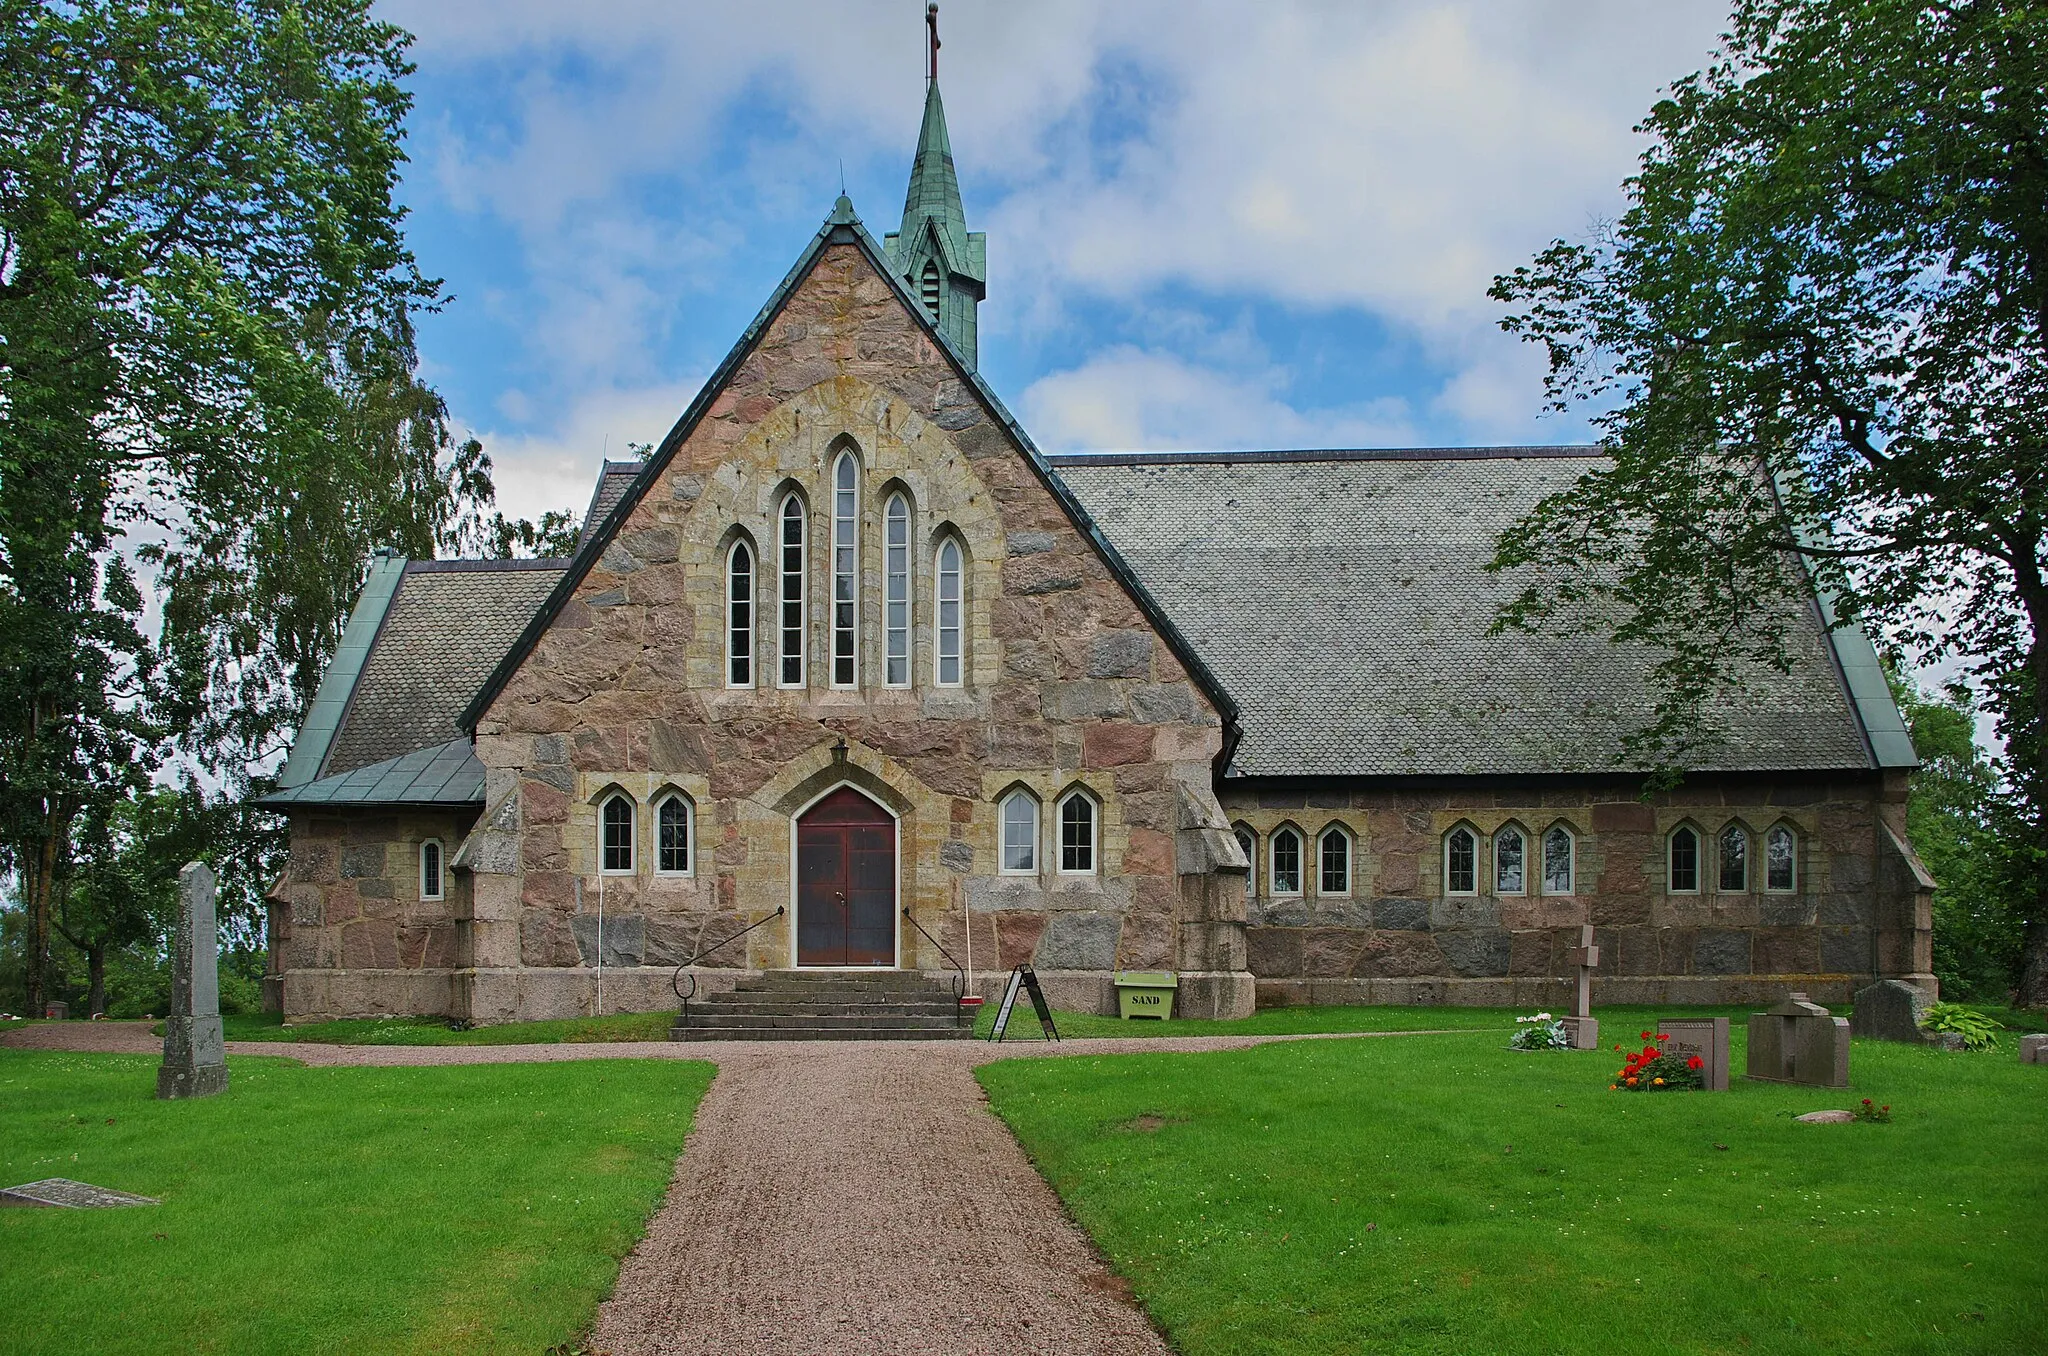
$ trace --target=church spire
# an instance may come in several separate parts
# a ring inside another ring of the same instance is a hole
[[[929,40],[928,84],[923,120],[908,186],[901,229],[884,238],[888,260],[936,324],[972,366],[977,362],[977,305],[986,295],[985,235],[967,229],[937,78],[937,4],[927,5]]]

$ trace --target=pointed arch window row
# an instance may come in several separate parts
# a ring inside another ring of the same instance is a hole
[[[1059,795],[1053,802],[1051,860],[1059,876],[1096,875],[1100,865],[1101,805],[1092,792],[1076,786]],[[1014,876],[1037,876],[1043,863],[1041,802],[1033,792],[1020,787],[1003,794],[998,806],[1000,874]]]
[[[847,446],[832,461],[826,522],[819,528],[826,550],[826,603],[823,627],[825,679],[831,689],[851,690],[862,685],[864,641],[879,639],[879,678],[884,688],[914,687],[921,594],[930,610],[929,682],[938,687],[964,687],[968,592],[965,549],[951,529],[938,533],[921,558],[914,515],[907,493],[890,492],[881,510],[881,609],[876,636],[866,635],[863,619],[862,540],[862,473],[857,451]],[[773,538],[758,560],[749,539],[737,529],[725,556],[723,600],[726,687],[754,688],[768,670],[778,688],[799,689],[809,686],[811,619],[809,565],[812,534],[808,505],[793,489],[776,505]],[[759,652],[768,639],[776,645],[772,660]]]
[[[1673,828],[1666,837],[1666,891],[1672,894],[1700,894],[1709,882],[1717,893],[1740,894],[1759,889],[1766,893],[1795,893],[1799,884],[1799,833],[1793,826],[1782,822],[1773,825],[1762,834],[1758,853],[1758,837],[1743,823],[1731,820],[1710,836],[1698,825],[1688,821]]]
[[[682,792],[671,789],[658,793],[652,803],[652,870],[657,877],[687,877],[695,875],[696,812],[693,800]],[[639,874],[643,863],[639,827],[642,806],[625,791],[613,790],[600,801],[597,819],[597,854],[601,876],[630,876]]]

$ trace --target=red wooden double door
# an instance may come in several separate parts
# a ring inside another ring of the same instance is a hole
[[[859,791],[842,786],[811,807],[797,821],[797,961],[799,965],[895,966],[896,824],[887,811]]]

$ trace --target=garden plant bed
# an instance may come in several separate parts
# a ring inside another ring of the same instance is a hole
[[[1416,1040],[1296,1042],[1220,1054],[1007,1061],[977,1071],[997,1111],[1184,1356],[1214,1353],[1429,1352],[2036,1352],[2048,1312],[2038,1262],[2048,1251],[2048,1107],[2040,1071],[2001,1054],[1967,1055],[1857,1040],[1849,1091],[1744,1083],[1727,1092],[1645,1097],[1607,1091],[1618,1056],[1610,1048],[1542,1057],[1509,1052],[1496,1031]],[[1799,1112],[1855,1105],[1866,1095],[1893,1107],[1891,1125],[1795,1126]],[[1648,1023],[1609,1008],[1599,1015],[1632,1038]]]
[[[233,1058],[230,1091],[207,1101],[153,1101],[154,1058],[0,1050],[0,1177],[9,1183],[60,1175],[163,1199],[147,1211],[0,1211],[0,1344],[8,1353],[146,1353],[541,1352],[584,1329],[658,1202],[713,1069],[709,1064],[662,1060],[427,1068],[307,1068],[286,1060]]]

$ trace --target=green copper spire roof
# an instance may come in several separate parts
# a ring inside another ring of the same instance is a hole
[[[922,127],[908,185],[901,230],[884,238],[888,263],[926,307],[936,323],[970,362],[977,362],[977,305],[986,293],[985,235],[968,231],[939,88],[935,80],[928,84]]]

